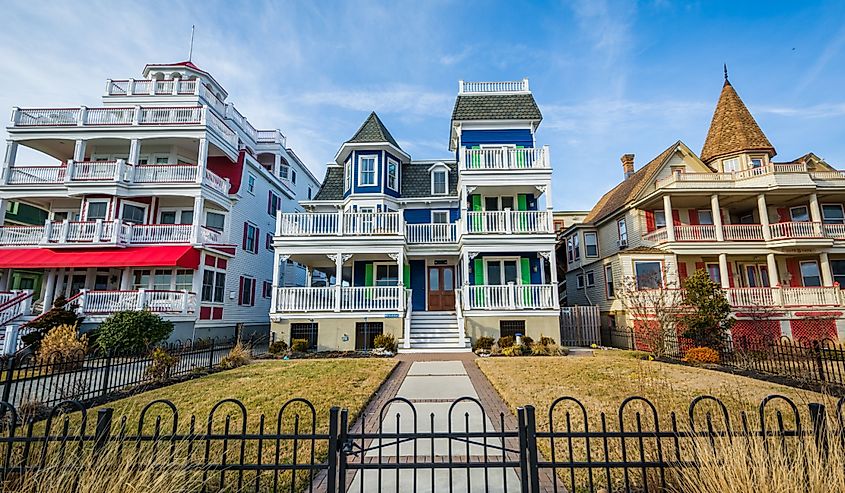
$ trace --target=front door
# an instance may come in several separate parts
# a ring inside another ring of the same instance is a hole
[[[455,306],[454,279],[454,267],[450,266],[433,266],[428,268],[428,311],[447,311],[454,310]]]

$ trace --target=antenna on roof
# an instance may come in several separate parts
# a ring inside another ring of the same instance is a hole
[[[723,65],[724,69],[724,75],[725,81],[728,81],[728,71],[726,63]]]
[[[192,29],[191,33],[190,44],[188,60],[190,63],[192,60],[192,54],[194,41],[194,37],[195,25],[192,25]]]

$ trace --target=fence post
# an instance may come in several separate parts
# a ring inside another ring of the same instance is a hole
[[[9,356],[7,362],[6,369],[6,373],[3,386],[2,397],[2,401],[9,403],[14,372],[15,363],[15,359],[13,356]]]
[[[528,472],[530,475],[531,492],[539,492],[538,450],[537,449],[535,408],[531,405],[525,406],[526,420],[526,440],[525,444],[527,448],[528,460]]]
[[[95,430],[95,437],[93,447],[92,459],[96,462],[103,449],[109,441],[113,412],[113,408],[105,408],[98,410],[97,419]]]
[[[821,353],[821,348],[819,342],[814,340],[812,343],[812,350],[815,362],[816,363],[820,381],[825,383],[825,368]]]
[[[214,343],[215,339],[211,338],[209,353],[209,357],[208,368],[210,371],[213,367],[214,363]]]
[[[340,408],[336,406],[330,407],[329,428],[329,444],[327,477],[327,492],[332,492],[336,491],[339,433],[338,434],[339,424],[339,416]]]
[[[112,352],[113,351],[109,350],[106,355],[106,364],[104,370],[101,388],[101,394],[105,396],[108,392],[112,362]]]
[[[338,472],[339,484],[336,491],[342,492],[346,491],[346,454],[350,451],[347,446],[348,420],[348,409],[345,408],[340,411],[340,416],[338,436],[338,440],[339,448],[338,452],[339,456]],[[363,480],[363,471],[362,473],[362,482]],[[363,426],[361,431],[364,432]]]
[[[527,445],[525,408],[521,407],[517,409],[517,426],[518,430],[520,475],[521,493],[529,493],[528,463],[527,452],[528,447]]]
[[[826,409],[824,405],[819,403],[809,403],[809,414],[811,419],[814,439],[817,447],[824,457],[827,456],[829,448],[827,432],[826,413]]]

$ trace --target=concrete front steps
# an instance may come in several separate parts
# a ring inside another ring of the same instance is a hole
[[[460,339],[456,312],[421,312],[412,312],[411,318],[410,339],[410,348],[405,348],[403,338],[398,341],[398,351],[403,353],[448,352],[468,352],[472,350],[471,343],[467,340],[464,345],[460,345]]]

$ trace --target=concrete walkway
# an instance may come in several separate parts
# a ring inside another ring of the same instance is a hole
[[[402,443],[397,447],[394,439],[384,439],[385,445],[379,448],[378,439],[367,445],[365,461],[378,462],[432,462],[431,451],[434,447],[434,462],[447,462],[450,456],[463,463],[469,455],[474,462],[483,462],[485,451],[490,461],[502,461],[502,439],[487,438],[487,448],[480,444],[468,444],[464,441],[443,438],[432,440],[424,436],[434,428],[435,432],[491,432],[501,430],[501,416],[491,409],[484,409],[472,400],[465,400],[453,405],[454,401],[467,396],[482,402],[482,406],[490,408],[483,401],[489,398],[489,389],[482,389],[483,399],[466,369],[477,371],[472,360],[465,356],[457,360],[424,361],[424,355],[419,355],[412,362],[394,395],[412,402],[413,408],[405,402],[394,401],[385,408],[373,409],[372,430],[368,423],[368,431],[378,432],[377,420],[381,418],[381,430],[386,433],[417,431],[423,438]],[[348,492],[421,492],[444,491],[471,492],[492,492],[505,491],[505,481],[509,492],[519,491],[520,483],[516,470],[499,468],[472,468],[468,478],[466,468],[453,469],[451,477],[448,469],[436,469],[432,480],[432,469],[400,470],[397,481],[396,471],[387,469],[358,471],[348,487]],[[500,399],[496,411],[503,409]],[[387,402],[388,396],[383,395],[380,400]],[[513,417],[507,412],[509,422]],[[473,442],[484,442],[480,439]]]

